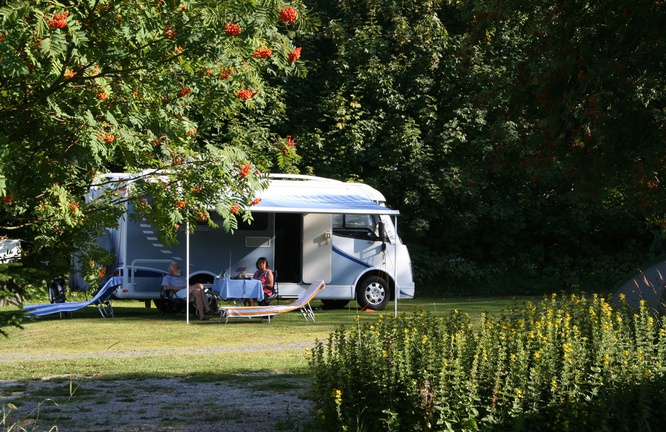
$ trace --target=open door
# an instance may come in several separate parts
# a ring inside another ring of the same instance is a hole
[[[332,216],[329,214],[303,214],[303,282],[308,283],[321,279],[327,283],[331,281],[332,239]]]
[[[278,272],[279,282],[301,283],[302,279],[302,236],[303,232],[302,225],[302,215],[299,213],[275,213],[275,252],[273,269]]]

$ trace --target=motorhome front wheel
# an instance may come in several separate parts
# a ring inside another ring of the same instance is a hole
[[[357,301],[362,309],[380,310],[384,310],[390,299],[387,282],[383,278],[376,276],[371,276],[362,280],[357,287]]]

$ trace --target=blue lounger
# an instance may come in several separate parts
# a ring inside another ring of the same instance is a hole
[[[91,304],[96,306],[103,317],[109,316],[113,317],[113,310],[109,300],[119,286],[122,285],[122,277],[113,277],[106,282],[102,288],[96,293],[94,297],[87,301],[77,302],[31,305],[25,306],[24,309],[29,317],[42,316],[57,313],[63,313],[72,312],[83,308]]]

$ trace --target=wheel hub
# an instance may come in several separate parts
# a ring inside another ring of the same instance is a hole
[[[382,286],[378,284],[374,283],[366,286],[366,298],[370,303],[374,304],[378,304],[382,302],[385,297],[385,292]]]

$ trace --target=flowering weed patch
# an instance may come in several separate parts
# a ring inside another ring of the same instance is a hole
[[[665,320],[659,321],[644,306],[639,310],[614,310],[605,298],[572,296],[561,299],[553,296],[537,304],[529,303],[511,308],[500,318],[484,316],[479,326],[473,327],[468,316],[457,311],[444,318],[436,318],[423,311],[392,318],[382,316],[373,324],[359,324],[349,331],[340,329],[331,334],[327,342],[318,342],[309,360],[313,373],[313,394],[323,430],[412,431],[432,430],[453,431],[520,431],[659,430],[666,417],[665,379],[666,341]]]

